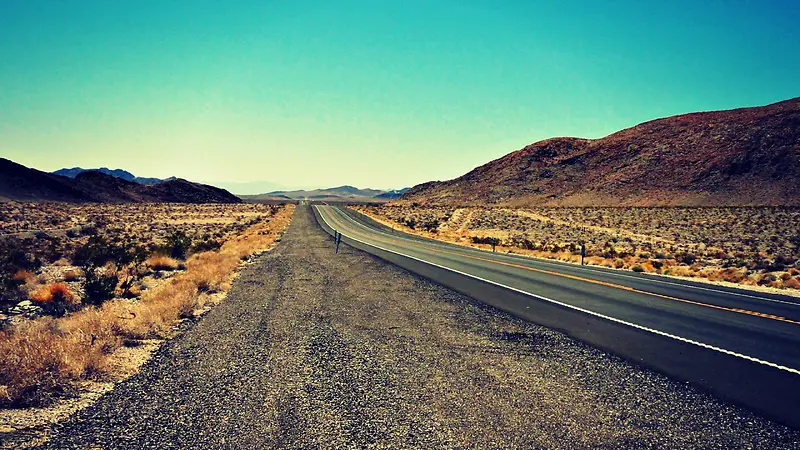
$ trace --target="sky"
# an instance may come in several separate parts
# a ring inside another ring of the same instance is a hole
[[[644,121],[687,112],[764,105],[800,95],[800,1],[517,1],[351,0],[331,1],[80,1],[0,0],[0,156],[45,171],[74,166],[122,168],[142,177],[174,176],[220,185],[245,194],[280,187],[327,187],[345,184],[386,189],[457,177],[477,166],[539,140],[557,136],[601,137]]]

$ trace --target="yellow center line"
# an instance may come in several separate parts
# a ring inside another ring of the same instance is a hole
[[[641,290],[626,286],[552,271],[511,263],[454,252],[420,245],[412,243],[407,243],[407,245],[431,251],[493,263],[540,273],[546,274],[613,288],[679,302],[736,313],[755,316],[793,324],[800,325],[800,321],[791,320],[781,316],[757,312],[739,308],[732,308],[655,293]]]

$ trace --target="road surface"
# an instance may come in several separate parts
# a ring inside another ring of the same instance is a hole
[[[678,379],[687,381],[725,399],[750,408],[796,428],[800,428],[800,333],[800,299],[645,275],[488,252],[427,239],[395,231],[353,211],[326,205],[314,206],[318,222],[328,233],[342,233],[342,242],[366,251],[519,317],[554,329]]]

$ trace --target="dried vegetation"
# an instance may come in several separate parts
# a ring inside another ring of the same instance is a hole
[[[0,203],[2,229],[6,231],[35,230],[0,238],[0,369],[0,406],[36,405],[71,388],[74,380],[103,378],[108,372],[107,362],[110,355],[122,345],[136,345],[138,340],[168,336],[179,320],[196,317],[221,298],[212,294],[228,290],[236,269],[251,256],[268,249],[288,225],[294,205],[89,205]]]

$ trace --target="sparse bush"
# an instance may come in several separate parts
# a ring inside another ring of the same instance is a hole
[[[773,274],[769,273],[762,275],[758,281],[758,285],[766,285],[768,286],[777,281],[777,277]]]
[[[80,275],[77,271],[71,270],[68,271],[63,274],[63,280],[67,282],[71,282],[76,281],[79,279]]]
[[[120,259],[126,259],[124,253],[124,249],[107,241],[106,239],[98,236],[92,236],[86,244],[76,249],[72,260],[75,265],[83,267],[99,267],[109,262],[115,262]]]
[[[800,289],[800,281],[794,278],[789,278],[791,279],[785,280],[782,283],[783,287],[787,288],[796,289]]]
[[[440,225],[440,223],[438,219],[434,219],[427,221],[420,224],[420,228],[426,231],[431,232],[437,232]]]
[[[174,230],[166,236],[163,248],[165,253],[174,258],[181,259],[185,259],[188,252],[192,245],[192,240],[183,230]]]
[[[495,246],[500,244],[500,239],[495,237],[481,237],[473,236],[472,238],[472,242],[478,244],[486,244],[490,245]]]
[[[24,284],[36,278],[36,275],[26,270],[19,270],[10,278],[15,284],[20,285]]]
[[[222,245],[219,241],[208,238],[206,240],[195,243],[191,248],[190,253],[194,254],[203,252],[208,251],[215,251],[219,249]]]
[[[170,271],[177,270],[179,266],[179,262],[173,258],[168,256],[160,255],[155,255],[150,257],[147,261],[147,266],[151,269],[155,271],[161,271],[166,270]]]
[[[66,284],[62,283],[51,283],[40,288],[32,294],[31,299],[39,305],[43,309],[46,314],[52,315],[58,317],[62,316],[69,311],[75,310],[79,307],[80,302]]]
[[[678,261],[684,264],[690,265],[694,264],[697,260],[697,256],[691,253],[686,253],[678,257]]]
[[[98,270],[93,269],[86,272],[84,283],[84,295],[85,293],[84,303],[97,306],[101,305],[106,301],[114,297],[115,290],[119,280],[118,276],[115,274],[98,273]]]
[[[644,268],[640,265],[634,265],[631,269],[632,271],[637,272],[639,273],[644,272]]]

